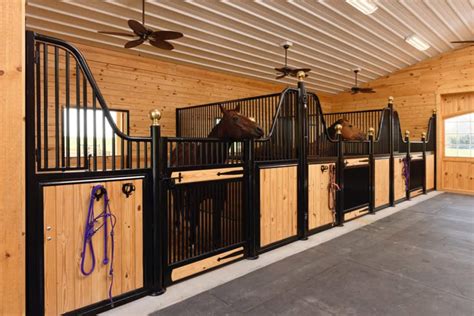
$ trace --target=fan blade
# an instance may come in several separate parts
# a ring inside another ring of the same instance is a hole
[[[174,48],[175,47],[171,44],[163,40],[149,40],[150,44],[158,48],[166,50],[173,50]]]
[[[142,36],[146,34],[147,33],[147,29],[139,22],[135,20],[130,19],[128,22],[129,27],[133,30],[134,33],[140,36]]]
[[[374,93],[376,92],[372,89],[374,88],[359,88],[359,92],[366,93]]]
[[[353,87],[350,89],[351,93],[351,94],[355,94],[360,92],[360,88],[358,87]]]
[[[132,48],[138,46],[144,42],[144,39],[140,38],[141,39],[133,40],[128,42],[123,46],[126,48]]]
[[[286,67],[276,68],[274,68],[275,70],[283,73],[287,74],[294,68],[291,68],[287,66]]]
[[[278,76],[276,76],[276,79],[281,79],[287,76],[286,74],[282,74]]]
[[[98,33],[102,34],[111,35],[122,36],[131,37],[135,37],[136,35],[137,34],[128,33],[114,32],[102,31],[98,31]]]
[[[170,40],[177,39],[183,37],[183,34],[179,32],[169,31],[154,31],[150,36],[158,40]]]

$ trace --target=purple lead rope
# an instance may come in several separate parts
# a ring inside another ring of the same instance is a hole
[[[114,244],[114,229],[116,221],[116,217],[111,213],[107,191],[103,185],[97,185],[93,187],[91,193],[89,207],[85,226],[83,244],[81,255],[81,272],[84,276],[88,276],[94,271],[96,262],[95,254],[92,241],[92,238],[96,232],[103,228],[104,234],[104,258],[102,262],[104,266],[110,263],[108,274],[111,278],[109,289],[109,298],[113,306],[112,296],[113,276]],[[104,199],[104,209],[96,218],[94,214],[94,208],[95,198],[99,199],[102,195]],[[92,261],[90,269],[86,271],[85,266],[85,260],[87,249],[88,247]],[[111,256],[109,261],[107,245],[108,245],[108,227],[107,222],[110,221],[111,226],[110,230],[111,246]],[[96,228],[95,225],[102,218],[102,224]]]

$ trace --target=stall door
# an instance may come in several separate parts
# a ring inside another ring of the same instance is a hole
[[[108,299],[111,279],[109,275],[108,266],[102,264],[104,256],[104,238],[102,229],[93,237],[93,243],[95,254],[95,270],[88,276],[84,276],[81,272],[80,267],[85,225],[92,185],[103,184],[108,192],[112,214],[116,217],[113,265],[114,272],[112,294],[114,296],[143,287],[143,263],[142,180],[127,180],[110,182],[79,184],[67,184],[44,187],[44,271],[45,293],[45,315],[58,315],[68,312]],[[136,189],[128,198],[122,193],[122,184],[133,183]],[[102,199],[95,204],[96,210],[95,215],[101,212]],[[91,263],[91,257],[88,251],[85,269],[89,270]],[[111,241],[109,237],[108,244],[108,254],[111,259]]]
[[[438,180],[439,185],[442,190],[473,194],[474,192],[474,93],[469,93],[443,95],[441,100],[440,109],[440,131],[438,141],[438,157],[440,157],[437,168],[439,177]]]

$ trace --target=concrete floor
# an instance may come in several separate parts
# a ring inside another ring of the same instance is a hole
[[[154,315],[328,315],[474,315],[474,197],[450,194],[441,194],[359,229],[265,267],[154,313]]]

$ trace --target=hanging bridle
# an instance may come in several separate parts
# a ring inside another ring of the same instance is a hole
[[[336,166],[332,164],[332,165],[329,166],[329,177],[328,192],[329,190],[328,199],[328,208],[332,211],[333,217],[333,222],[334,224],[336,219],[335,214],[336,216],[335,208],[336,192],[340,190],[340,188],[336,181]]]
[[[89,206],[85,225],[83,242],[83,246],[81,254],[81,262],[80,266],[81,272],[84,276],[88,276],[94,271],[96,262],[95,252],[94,251],[92,238],[102,227],[104,234],[104,256],[102,261],[103,265],[109,264],[109,272],[108,274],[111,278],[109,289],[109,298],[112,304],[113,269],[114,251],[114,229],[116,222],[116,217],[111,213],[107,191],[103,185],[97,185],[92,188]],[[99,201],[102,197],[104,201],[103,210],[98,216],[94,216],[94,205],[95,201]],[[88,247],[92,262],[90,269],[86,271],[85,266],[85,261],[87,250]],[[111,245],[110,260],[108,256],[108,223],[110,220],[110,233]],[[102,218],[102,221],[98,227],[95,226]]]

